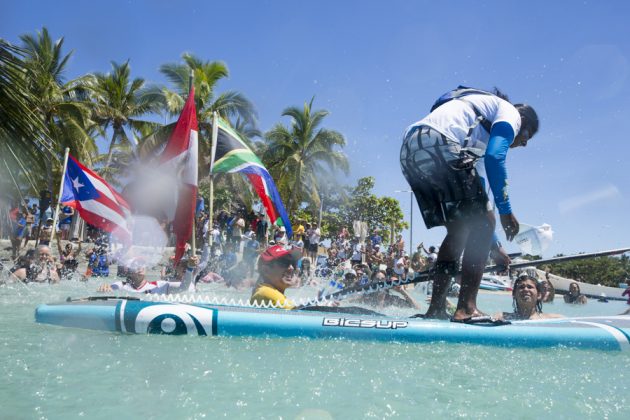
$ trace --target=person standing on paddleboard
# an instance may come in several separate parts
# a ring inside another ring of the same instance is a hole
[[[426,227],[446,226],[447,234],[441,245],[436,264],[432,299],[426,317],[447,319],[446,298],[450,278],[459,271],[458,262],[463,252],[462,273],[462,285],[453,321],[464,321],[483,314],[477,308],[476,299],[486,260],[492,247],[493,257],[498,263],[507,265],[511,261],[502,249],[494,233],[496,223],[493,204],[488,197],[488,184],[492,193],[507,238],[510,242],[519,231],[519,223],[511,208],[507,186],[506,156],[509,149],[525,145],[538,131],[539,123],[537,115],[531,106],[523,104],[512,105],[503,94],[496,90],[492,93],[460,86],[459,88],[444,95],[434,104],[429,115],[407,128],[400,154],[402,170],[417,199]]]

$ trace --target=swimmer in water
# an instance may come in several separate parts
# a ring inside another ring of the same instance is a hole
[[[258,263],[258,270],[260,277],[254,288],[252,295],[250,299],[250,304],[267,305],[279,308],[288,309],[293,309],[296,307],[295,303],[285,297],[284,293],[287,288],[296,286],[298,282],[296,275],[297,262],[301,256],[301,250],[297,249],[286,250],[282,245],[275,245],[266,249],[260,256]]]
[[[570,285],[568,294],[564,295],[564,299],[565,303],[574,304],[586,304],[588,300],[585,295],[581,294],[580,285],[576,282],[572,282]]]
[[[507,320],[526,320],[552,318],[562,318],[562,315],[552,314],[543,314],[542,309],[542,302],[544,294],[543,286],[535,279],[524,273],[515,281],[512,292],[513,300],[513,307],[514,311],[510,313],[505,312],[495,317]]]

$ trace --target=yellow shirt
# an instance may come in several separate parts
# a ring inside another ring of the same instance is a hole
[[[297,235],[303,235],[305,232],[305,227],[303,225],[299,225],[295,231],[294,233]]]
[[[250,299],[250,304],[268,305],[272,305],[277,308],[290,309],[294,309],[296,306],[291,300],[287,299],[285,295],[268,284],[262,283],[255,290]]]

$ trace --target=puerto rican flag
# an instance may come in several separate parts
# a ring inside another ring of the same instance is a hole
[[[175,263],[179,262],[185,250],[185,245],[191,236],[197,198],[198,176],[198,126],[194,98],[194,87],[190,92],[181,114],[160,158],[160,167],[172,174],[178,182],[177,201],[172,224],[176,239]]]
[[[64,177],[63,190],[60,201],[63,205],[74,207],[85,221],[91,225],[113,234],[124,243],[131,243],[131,230],[128,224],[128,219],[130,212],[128,204],[105,180],[76,160],[73,156],[69,155],[67,167]]]

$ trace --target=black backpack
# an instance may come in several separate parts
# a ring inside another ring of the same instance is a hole
[[[491,92],[485,91],[480,89],[472,88],[460,85],[455,89],[448,92],[439,97],[432,106],[430,111],[432,112],[442,105],[452,100],[465,98],[467,96],[472,94],[493,95]],[[478,122],[472,126],[468,135],[469,137],[476,125],[481,124],[484,129],[489,133],[491,129],[492,123],[481,115],[480,111],[471,103],[469,103],[472,107],[477,118]]]

